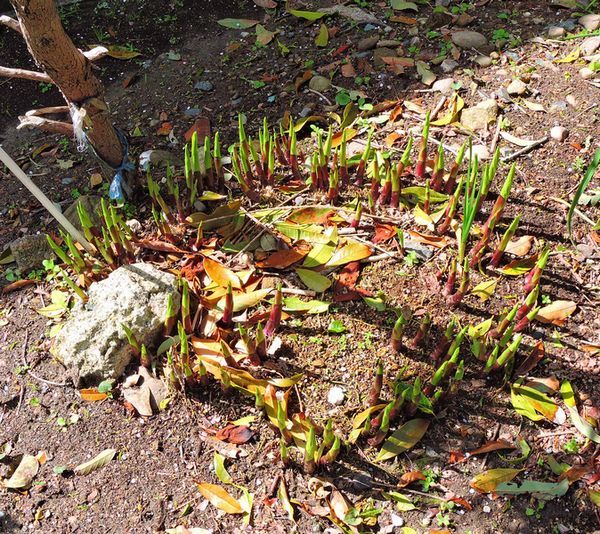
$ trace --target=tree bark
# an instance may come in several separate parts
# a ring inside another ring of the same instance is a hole
[[[103,98],[103,87],[101,81],[93,74],[91,62],[75,46],[63,29],[58,11],[54,0],[11,0],[18,19],[21,31],[31,55],[62,93],[67,102],[74,105],[84,113],[83,127],[88,140],[100,158],[113,167],[120,166],[123,157],[121,143],[112,124],[108,108]]]

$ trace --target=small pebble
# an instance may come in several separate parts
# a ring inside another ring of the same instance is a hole
[[[560,126],[554,126],[550,131],[550,136],[554,139],[560,142],[562,142],[567,138],[569,134],[568,130],[564,127]]]
[[[391,516],[391,521],[393,526],[396,527],[402,527],[405,523],[404,519],[396,514],[392,513]]]
[[[596,73],[591,69],[587,67],[584,67],[578,71],[581,77],[585,80],[591,79],[595,77]]]
[[[557,39],[564,36],[566,32],[565,28],[557,26],[553,26],[548,29],[548,37],[553,39]]]
[[[483,505],[482,511],[485,513],[490,513],[491,511],[491,507],[489,505],[485,505],[484,507]]]
[[[511,82],[507,88],[508,94],[512,96],[519,96],[525,94],[528,90],[527,86],[524,82],[519,79],[516,79]]]
[[[339,406],[344,402],[345,398],[345,393],[343,389],[338,386],[334,386],[329,390],[327,399],[329,403],[335,406]]]
[[[488,56],[480,55],[479,55],[475,57],[474,61],[481,67],[489,67],[492,63],[492,58]]]
[[[213,91],[214,87],[213,83],[207,80],[203,80],[196,82],[193,88],[204,92],[208,92]]]
[[[459,66],[458,62],[452,59],[448,58],[447,57],[440,65],[441,70],[445,73],[448,74],[454,71]]]

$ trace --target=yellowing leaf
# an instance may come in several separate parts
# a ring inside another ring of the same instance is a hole
[[[289,9],[288,12],[294,16],[298,18],[302,18],[311,21],[315,21],[325,16],[325,13],[308,11],[298,10]]]
[[[425,226],[431,231],[434,231],[434,223],[430,215],[425,212],[419,205],[416,205],[413,211],[413,215],[415,223]]]
[[[432,122],[431,125],[441,126],[445,126],[457,121],[459,112],[464,108],[465,103],[463,99],[457,94],[455,94],[451,102],[445,115],[441,118]]]
[[[425,434],[430,424],[430,420],[424,419],[414,419],[405,423],[392,434],[384,443],[375,461],[382,461],[393,458],[399,454],[412,448]]]
[[[331,267],[341,265],[369,257],[372,253],[371,249],[366,245],[352,240],[348,240],[347,244],[338,249],[333,255],[327,264],[328,267]]]
[[[577,60],[580,56],[580,51],[579,47],[576,47],[575,49],[571,51],[568,55],[563,58],[555,60],[553,61],[556,63],[571,63]]]
[[[131,50],[130,48],[118,45],[111,45],[107,47],[109,56],[117,59],[126,60],[142,55],[139,51]]]
[[[24,489],[29,488],[38,472],[40,464],[36,457],[26,454],[22,458],[18,466],[10,478],[3,482],[4,487],[11,489]]]
[[[326,47],[329,41],[329,32],[327,27],[325,24],[321,24],[319,32],[315,40],[315,45],[319,47]]]
[[[94,402],[103,400],[107,398],[107,393],[103,393],[99,392],[97,388],[89,388],[87,389],[83,389],[79,390],[80,395],[82,400],[89,402]]]
[[[326,277],[314,271],[306,269],[298,268],[296,272],[304,284],[310,289],[317,292],[322,292],[326,290],[332,285],[332,281]]]
[[[543,105],[533,102],[524,99],[522,103],[529,109],[536,112],[546,112],[546,110]]]
[[[208,483],[199,483],[197,486],[201,494],[212,504],[217,508],[228,514],[243,514],[244,511],[239,501],[230,495],[225,489],[220,486]]]
[[[275,36],[275,32],[270,31],[260,24],[258,24],[255,29],[256,33],[256,42],[260,45],[265,46],[271,42]]]
[[[220,263],[208,257],[205,257],[203,263],[206,272],[212,281],[222,287],[227,288],[229,283],[231,283],[232,288],[239,289],[241,288],[241,283],[239,277],[232,271]]]
[[[538,257],[534,255],[534,256],[527,258],[516,260],[511,262],[501,269],[502,274],[510,276],[520,276],[524,274],[529,272],[535,265]]]
[[[511,402],[517,413],[534,421],[538,421],[544,418],[557,424],[563,424],[566,419],[566,414],[549,396],[533,387],[521,385],[517,383],[511,387]]]
[[[599,507],[600,507],[600,491],[589,490],[589,496],[592,503]]]
[[[75,474],[80,475],[87,475],[109,463],[114,457],[117,451],[114,449],[106,449],[95,457],[87,462],[79,465],[74,469]]]
[[[226,484],[232,484],[233,481],[224,464],[226,458],[217,452],[215,452],[213,459],[213,467],[216,475],[218,479],[222,482]]]
[[[522,257],[527,255],[531,249],[535,237],[526,235],[522,236],[515,240],[511,240],[507,245],[505,252],[514,255],[512,256]]]
[[[521,470],[512,468],[499,468],[488,470],[476,476],[471,480],[470,485],[473,488],[477,491],[483,493],[490,493],[495,491],[498,484],[508,482],[515,478]]]
[[[239,312],[252,307],[256,305],[268,295],[271,291],[271,289],[262,289],[246,293],[234,293],[233,298],[234,303],[233,310],[235,312]],[[217,304],[216,308],[220,311],[224,310],[225,297],[223,297]]]
[[[576,406],[574,392],[569,381],[564,381],[560,387],[560,392],[564,402],[568,409],[571,420],[573,424],[580,433],[595,443],[600,444],[600,437],[590,423],[581,417]]]
[[[481,300],[483,302],[487,301],[494,293],[497,287],[498,279],[489,279],[491,280],[484,281],[480,283],[472,289],[471,293],[478,296]]]
[[[567,318],[574,313],[577,307],[576,302],[570,301],[558,300],[540,309],[536,317],[539,322],[546,323],[551,323],[558,326],[563,325]]]

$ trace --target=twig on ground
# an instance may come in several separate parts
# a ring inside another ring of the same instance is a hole
[[[540,139],[535,141],[518,151],[508,156],[501,158],[501,161],[506,163],[512,161],[538,147],[544,144],[549,141],[549,136],[545,136]]]

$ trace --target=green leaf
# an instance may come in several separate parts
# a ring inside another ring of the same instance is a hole
[[[282,507],[286,512],[288,516],[289,520],[295,522],[294,516],[295,512],[294,508],[289,499],[289,497],[285,483],[285,481],[282,476],[280,483],[277,494],[278,499]]]
[[[239,312],[252,307],[256,305],[265,298],[273,290],[269,289],[262,289],[246,293],[234,293],[233,298],[234,305],[232,310],[235,312]],[[223,312],[226,297],[222,297],[216,305],[216,309]]]
[[[380,312],[385,311],[387,307],[385,302],[382,298],[378,297],[369,297],[363,296],[364,302],[370,307]]]
[[[319,293],[323,292],[329,288],[332,284],[332,281],[325,276],[308,269],[298,268],[297,267],[296,272],[304,284],[310,289]]]
[[[600,491],[589,490],[589,496],[592,503],[599,507],[600,507]]]
[[[541,482],[529,480],[524,481],[520,486],[516,483],[501,483],[496,486],[495,493],[505,495],[517,495],[527,493],[531,493],[533,497],[543,500],[550,500],[562,496],[568,491],[569,485],[569,480],[565,478],[560,482],[555,483],[549,482]]]
[[[332,257],[338,242],[337,226],[326,231],[324,235],[329,240],[325,243],[316,243],[304,260],[303,267],[311,268],[325,265]]]
[[[334,333],[339,334],[343,333],[347,330],[342,321],[338,320],[332,320],[328,327],[328,332],[330,333]]]
[[[531,257],[517,260],[511,262],[501,269],[501,273],[505,275],[512,276],[520,276],[529,272],[535,265],[537,261],[536,255]]]
[[[106,449],[95,457],[87,462],[81,464],[74,468],[75,474],[80,475],[87,475],[109,463],[114,457],[117,451],[114,449]]]
[[[332,238],[323,232],[323,227],[316,225],[302,225],[287,223],[277,223],[275,226],[280,233],[294,240],[304,240],[312,244],[322,244],[329,243]]]
[[[326,47],[329,41],[329,32],[327,27],[325,24],[321,24],[319,32],[315,40],[315,45],[318,47]]]
[[[414,419],[405,423],[390,436],[384,443],[375,461],[377,462],[387,460],[393,458],[401,453],[411,449],[425,434],[430,424],[430,420],[424,419]]]
[[[564,381],[560,387],[560,392],[563,400],[568,409],[571,420],[573,424],[581,434],[595,443],[600,444],[600,437],[590,423],[580,416],[576,404],[573,390],[569,381]]]
[[[275,32],[270,31],[260,24],[258,24],[255,29],[256,33],[256,43],[262,46],[265,46],[271,42],[275,36]]]
[[[534,421],[539,421],[545,418],[550,421],[561,424],[566,420],[566,415],[562,409],[549,397],[544,393],[532,387],[513,384],[511,387],[511,402],[517,413]]]
[[[395,502],[397,509],[401,512],[405,512],[410,511],[416,509],[416,507],[410,499],[406,496],[398,492],[392,491],[383,493],[384,497]]]
[[[100,383],[97,388],[99,393],[109,393],[112,391],[115,380],[113,379],[108,379],[101,382]]]
[[[520,457],[514,458],[508,458],[498,455],[506,462],[513,465],[520,463],[526,460],[529,456],[531,452],[531,448],[525,439],[520,439],[519,442],[522,454]]]
[[[600,164],[600,148],[598,148],[595,153],[592,161],[581,181],[578,186],[577,190],[570,205],[567,216],[567,226],[570,240],[573,242],[572,235],[572,216],[581,197],[587,188]]]
[[[414,3],[401,0],[391,0],[391,7],[396,10],[411,10],[418,11],[418,6]]]
[[[424,203],[427,197],[426,187],[420,186],[412,186],[401,189],[401,195],[405,197],[409,197],[412,201],[416,200],[415,204],[416,203]],[[449,197],[445,194],[430,190],[430,203],[441,203],[447,201]]]
[[[297,18],[302,18],[311,21],[315,21],[320,19],[326,15],[325,13],[316,12],[299,10],[290,10],[292,9],[286,11]]]
[[[245,29],[250,28],[258,24],[259,22],[258,20],[246,19],[242,19],[224,18],[226,19],[221,19],[217,21],[218,24],[225,27],[233,29]]]
[[[233,484],[233,481],[224,464],[226,458],[217,452],[214,452],[213,465],[216,475],[220,481],[226,484]]]
[[[283,299],[283,310],[289,312],[306,312],[310,314],[319,314],[328,312],[330,303],[317,300],[303,301],[298,297],[288,297]]]
[[[495,492],[498,485],[510,481],[518,475],[521,471],[520,469],[508,468],[497,468],[495,469],[491,469],[477,475],[471,480],[470,484],[472,488],[482,493],[488,493]]]

